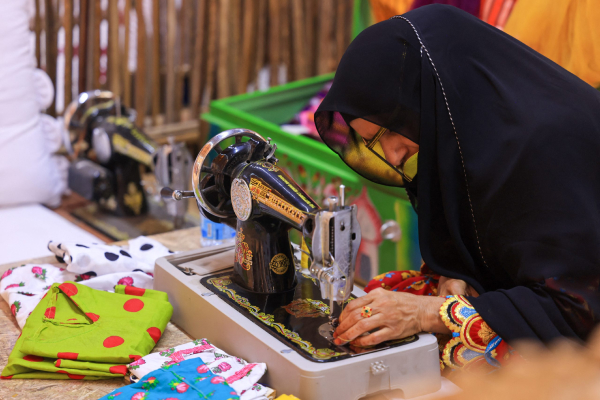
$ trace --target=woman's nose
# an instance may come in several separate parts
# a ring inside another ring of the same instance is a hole
[[[390,137],[390,133],[388,132],[380,138],[380,143],[384,153],[385,158],[387,162],[394,166],[398,166],[401,162],[406,152],[406,150],[402,144],[397,142],[394,137]]]

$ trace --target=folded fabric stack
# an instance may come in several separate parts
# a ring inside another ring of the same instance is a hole
[[[61,284],[54,283],[28,319],[0,377],[4,379],[22,379],[26,378],[49,379],[104,379],[127,375],[127,364],[149,353],[158,341],[172,314],[172,307],[165,292],[120,285],[116,285],[114,293],[96,290],[74,282],[66,282]]]
[[[274,398],[275,392],[274,390],[258,383],[266,371],[266,363],[249,363],[242,359],[230,355],[213,345],[206,338],[174,347],[162,352],[150,354],[132,363],[128,367],[131,372],[131,381],[144,382],[160,368],[169,368],[176,365],[183,365],[190,360],[201,360],[204,367],[197,370],[208,371],[219,377],[215,380],[225,382],[234,390],[241,400],[265,400]]]
[[[66,264],[66,269],[49,264],[29,264],[7,270],[0,278],[0,294],[9,305],[18,325],[22,329],[29,315],[34,309],[53,283],[60,283],[71,281],[99,290],[113,291],[116,285],[132,286],[149,289],[153,288],[153,276],[155,259],[173,253],[157,241],[142,236],[130,241],[127,249],[114,246],[85,243],[64,243],[50,242],[48,247],[56,256],[59,261]]]
[[[197,358],[166,366],[152,372],[136,383],[116,390],[100,399],[112,400],[116,399],[147,400],[157,400],[161,399],[178,400],[192,399],[229,400],[237,400],[241,397],[223,378],[216,375],[208,368],[200,358]]]

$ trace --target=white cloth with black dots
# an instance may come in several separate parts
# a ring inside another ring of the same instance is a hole
[[[116,285],[133,286],[152,290],[155,259],[174,253],[157,241],[140,235],[140,237],[130,240],[127,247],[122,247],[92,243],[63,243],[51,241],[48,245],[49,249],[63,265],[43,264],[28,264],[5,271],[0,277],[0,295],[9,305],[21,330],[27,318],[53,283],[61,283],[67,281],[73,281],[98,290],[113,291]]]

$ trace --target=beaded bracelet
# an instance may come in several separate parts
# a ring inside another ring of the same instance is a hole
[[[452,338],[445,344],[442,354],[442,361],[445,367],[449,367],[453,369],[468,369],[478,366],[496,369],[506,362],[515,351],[492,330],[466,298],[460,295],[453,296],[447,296],[439,311],[442,320],[452,333]]]

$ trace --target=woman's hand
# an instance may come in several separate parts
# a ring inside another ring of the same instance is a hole
[[[423,331],[439,333],[450,333],[439,315],[439,309],[445,300],[444,298],[432,296],[420,296],[408,293],[388,291],[378,287],[366,295],[350,302],[340,316],[340,324],[334,333],[335,343],[339,345],[349,342],[354,346],[364,347],[375,345],[388,340],[403,338]],[[364,306],[371,307],[372,317],[362,317],[361,313]],[[371,331],[374,333],[361,336]]]
[[[464,281],[459,279],[454,279],[443,276],[441,276],[438,282],[438,296],[445,297],[451,295],[462,295],[467,296],[478,297],[478,292],[471,286]]]

